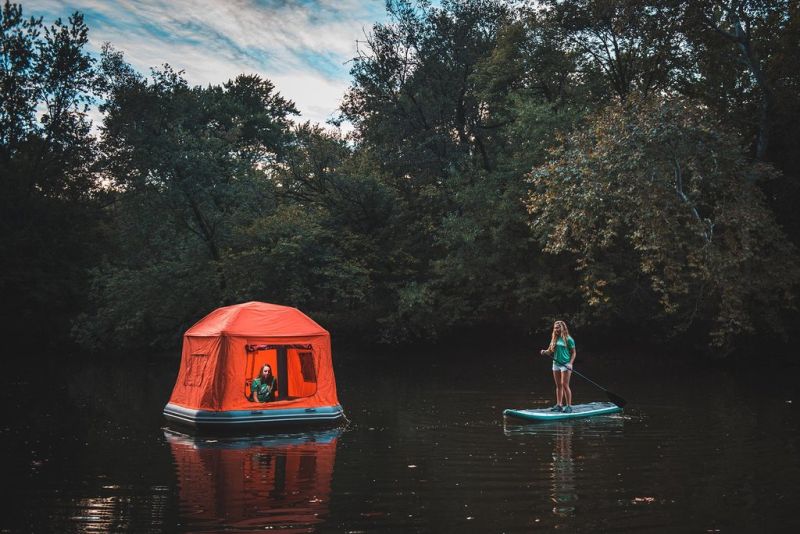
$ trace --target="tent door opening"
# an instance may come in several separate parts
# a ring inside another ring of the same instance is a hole
[[[259,376],[264,364],[269,364],[277,381],[277,390],[274,401],[281,401],[310,396],[316,394],[317,382],[317,364],[312,345],[296,344],[247,344],[246,349],[247,360],[245,367],[248,374],[245,378],[245,397],[252,401],[254,400],[254,393],[252,389],[252,381]]]

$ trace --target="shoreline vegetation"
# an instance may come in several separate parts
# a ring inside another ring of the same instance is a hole
[[[296,105],[263,74],[243,74],[218,85],[194,86],[167,64],[141,74],[108,42],[98,58],[87,51],[90,31],[80,13],[53,23],[25,17],[22,4],[3,3],[0,132],[0,291],[6,303],[0,319],[10,337],[34,340],[43,347],[92,352],[172,349],[188,327],[218,306],[257,299],[297,307],[332,332],[334,344],[389,347],[435,346],[477,332],[535,344],[557,317],[597,347],[654,347],[718,359],[791,345],[800,322],[795,302],[800,278],[800,231],[800,30],[796,1],[539,2],[537,7],[488,0],[479,2],[387,2],[388,20],[372,26],[352,63],[352,79],[335,122],[352,124],[352,133],[296,120]],[[90,109],[100,110],[103,124],[90,124]]]

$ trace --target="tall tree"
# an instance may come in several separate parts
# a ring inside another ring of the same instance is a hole
[[[596,114],[587,126],[564,139],[550,163],[533,171],[529,207],[532,223],[549,253],[568,254],[581,276],[581,285],[589,315],[624,320],[627,315],[658,318],[678,332],[703,332],[708,342],[723,354],[734,346],[738,335],[757,332],[782,333],[779,310],[794,305],[794,296],[800,277],[797,252],[775,222],[752,178],[768,178],[773,171],[769,166],[749,162],[739,144],[739,139],[702,106],[690,100],[628,99],[625,106],[613,106]]]
[[[790,20],[789,1],[738,0],[695,2],[690,8],[689,21],[698,24],[700,28],[710,30],[713,36],[701,33],[698,37],[699,44],[714,44],[714,37],[721,40],[735,50],[722,64],[737,70],[744,68],[744,77],[740,78],[741,82],[751,87],[756,102],[757,114],[757,132],[755,146],[755,157],[759,160],[765,160],[767,155],[775,96],[774,84],[769,71],[770,56],[777,48],[773,42],[774,36],[782,34]],[[722,59],[721,55],[716,55],[717,59]]]
[[[242,75],[220,86],[190,87],[180,74],[167,67],[153,72],[152,80],[145,79],[133,72],[113,50],[106,50],[103,63],[109,83],[107,100],[100,109],[106,113],[102,133],[102,170],[116,192],[114,221],[117,238],[115,254],[95,274],[93,297],[96,308],[81,323],[80,336],[88,345],[113,336],[135,339],[139,333],[148,332],[148,341],[159,343],[174,339],[184,326],[204,311],[231,302],[238,290],[230,285],[225,267],[234,234],[257,216],[275,209],[274,190],[269,178],[269,168],[282,157],[291,136],[289,117],[296,113],[294,104],[279,95],[270,81],[251,75]]]
[[[777,179],[759,184],[780,221],[796,244],[800,238],[800,216],[795,208],[800,195],[800,123],[796,118],[800,112],[800,93],[797,89],[800,82],[800,21],[800,3],[793,1],[727,0],[709,0],[688,3],[683,30],[690,44],[694,70],[682,84],[684,93],[700,99],[719,114],[727,118],[726,122],[743,134],[754,160],[772,162],[782,173]]]
[[[395,249],[414,259],[401,282],[394,284],[388,314],[379,316],[390,338],[437,336],[459,326],[495,324],[526,328],[531,316],[542,313],[553,278],[536,269],[546,270],[526,225],[526,214],[521,199],[525,190],[524,175],[531,166],[541,162],[557,128],[568,128],[578,115],[584,92],[575,89],[577,54],[560,49],[564,36],[536,10],[515,11],[502,2],[445,2],[438,8],[422,2],[398,2],[390,4],[390,23],[376,25],[369,37],[366,50],[355,60],[353,85],[346,97],[342,112],[356,125],[356,153],[379,163],[382,176],[400,199],[395,220],[402,223],[395,236]]]
[[[545,2],[547,18],[562,30],[565,37],[564,48],[578,52],[582,59],[581,70],[589,77],[599,76],[605,79],[612,95],[622,100],[632,93],[648,94],[653,91],[666,89],[672,86],[676,74],[680,72],[685,58],[685,39],[680,30],[685,3],[677,0],[662,1],[642,0],[581,0],[566,2],[550,0]],[[601,91],[598,97],[604,97]]]
[[[0,291],[4,300],[2,324],[18,335],[28,333],[55,344],[64,342],[70,327],[70,318],[81,308],[87,287],[86,271],[97,259],[102,217],[93,171],[96,154],[96,144],[88,115],[89,107],[99,90],[93,61],[85,49],[88,39],[88,30],[81,15],[75,12],[66,23],[59,19],[49,26],[43,24],[41,18],[24,18],[21,6],[5,1],[0,14],[0,194]]]
[[[340,332],[375,340],[375,319],[386,314],[385,288],[392,278],[401,277],[404,272],[403,261],[396,256],[396,195],[381,181],[377,165],[353,157],[352,150],[339,134],[305,123],[296,127],[281,164],[271,169],[271,180],[275,187],[276,209],[257,214],[249,224],[238,229],[226,268],[241,296],[268,295],[277,301],[301,307]]]
[[[413,170],[410,187],[425,187],[441,180],[451,165],[458,164],[465,158],[474,158],[484,170],[493,166],[494,150],[488,143],[491,130],[497,127],[494,118],[476,90],[476,73],[482,60],[492,53],[501,30],[510,20],[509,10],[500,2],[487,0],[479,2],[443,2],[441,9],[405,1],[389,2],[390,23],[375,25],[352,69],[353,85],[346,95],[343,107],[344,117],[355,124],[359,141],[377,152],[399,179]],[[503,81],[497,77],[492,78],[494,93],[501,93],[513,80],[513,76]]]

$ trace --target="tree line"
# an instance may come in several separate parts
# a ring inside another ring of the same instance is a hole
[[[480,329],[514,337],[541,330],[556,316],[597,334],[610,329],[626,341],[673,341],[724,355],[752,339],[784,340],[798,322],[794,296],[798,287],[800,88],[800,2],[787,0],[550,0],[526,3],[491,0],[429,2],[387,1],[387,21],[372,26],[352,62],[352,81],[332,126],[301,123],[294,103],[265,76],[246,73],[219,85],[193,86],[168,65],[138,73],[110,43],[95,57],[87,49],[89,29],[80,13],[48,25],[7,1],[2,8],[0,143],[3,325],[16,336],[99,350],[173,346],[187,327],[217,306],[253,299],[296,306],[342,336],[391,343],[438,339]],[[103,113],[92,129],[91,109]],[[351,124],[348,135],[333,126]]]

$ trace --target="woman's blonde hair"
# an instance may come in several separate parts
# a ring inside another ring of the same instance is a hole
[[[548,351],[553,353],[555,350],[557,339],[556,329],[555,331],[556,326],[561,326],[561,332],[560,336],[564,343],[567,348],[568,344],[569,333],[568,328],[565,322],[560,320],[554,322],[550,345],[549,344]]]

